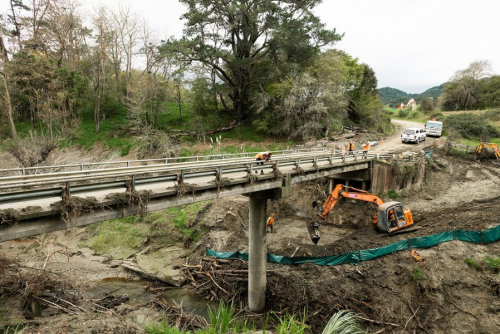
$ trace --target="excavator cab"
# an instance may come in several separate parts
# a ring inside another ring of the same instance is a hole
[[[395,231],[409,226],[413,224],[413,219],[410,210],[400,202],[388,202],[378,206],[377,213],[377,228],[382,231],[391,233]]]

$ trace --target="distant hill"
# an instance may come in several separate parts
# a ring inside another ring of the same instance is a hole
[[[418,103],[422,98],[427,97],[433,99],[437,99],[441,95],[443,88],[445,84],[431,88],[420,94],[410,94],[395,88],[388,87],[384,87],[379,89],[379,97],[384,105],[390,104],[388,105],[394,106],[398,105],[402,103],[407,103],[413,97]]]

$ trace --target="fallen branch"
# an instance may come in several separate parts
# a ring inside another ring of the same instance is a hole
[[[182,283],[178,281],[162,277],[157,276],[149,273],[137,267],[132,266],[124,263],[121,264],[122,267],[131,271],[135,272],[143,277],[148,279],[160,281],[177,287],[181,287]]]

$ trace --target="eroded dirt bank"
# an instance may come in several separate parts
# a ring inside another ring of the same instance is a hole
[[[356,265],[322,267],[311,265],[287,266],[268,264],[268,309],[279,313],[308,311],[307,323],[318,333],[332,314],[339,310],[348,309],[360,314],[368,331],[448,333],[492,333],[500,331],[499,313],[500,309],[500,278],[497,270],[486,258],[498,259],[500,244],[477,245],[454,241],[429,249],[418,249],[424,262],[416,262],[408,250]],[[311,201],[321,197],[319,189],[324,189],[326,185],[309,184],[295,189],[294,198],[269,203],[267,211],[277,213],[276,233],[267,235],[270,252],[278,255],[323,256],[382,246],[406,238],[429,235],[452,229],[481,230],[500,224],[498,216],[500,209],[499,167],[488,162],[481,164],[447,158],[437,158],[439,164],[428,176],[422,189],[398,198],[412,209],[418,230],[408,235],[389,237],[372,230],[370,220],[373,209],[372,205],[342,201],[322,229],[322,237],[318,245],[312,245],[305,225],[313,214],[309,209]],[[248,250],[248,198],[234,197],[216,202],[188,224],[190,229],[207,231],[200,240],[181,240],[176,233],[176,241],[168,243],[167,248],[175,247],[176,251],[158,259],[158,245],[151,246],[151,240],[144,240],[135,251],[116,252],[113,260],[81,245],[93,233],[87,229],[60,232],[24,241],[2,243],[0,250],[3,255],[18,260],[26,267],[41,267],[50,252],[55,252],[47,263],[47,270],[64,279],[68,291],[89,291],[95,282],[109,277],[138,278],[117,266],[117,257],[123,257],[155,274],[166,269],[180,273],[183,264],[199,265],[207,247],[220,251]],[[27,320],[20,311],[7,312],[19,308],[20,298],[13,299],[3,296],[0,305],[2,324],[29,323],[24,333],[79,333],[142,333],[147,323],[160,321],[163,315],[150,305],[118,306],[104,312],[95,311],[74,315],[63,315],[57,310],[45,313],[46,317]],[[227,294],[211,282],[196,290],[209,299],[236,299],[243,308],[246,301],[246,280],[228,275],[214,275],[219,287],[234,293]],[[209,264],[220,270],[246,269],[245,261]]]

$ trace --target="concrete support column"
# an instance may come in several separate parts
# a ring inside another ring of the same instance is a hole
[[[260,312],[264,310],[265,306],[266,278],[267,251],[266,230],[266,204],[268,196],[266,192],[250,193],[249,218],[249,269],[248,292],[248,301],[249,309],[254,312]]]
[[[330,194],[333,190],[334,184],[334,180],[333,178],[329,178],[329,186],[328,190],[329,188],[328,194]]]

